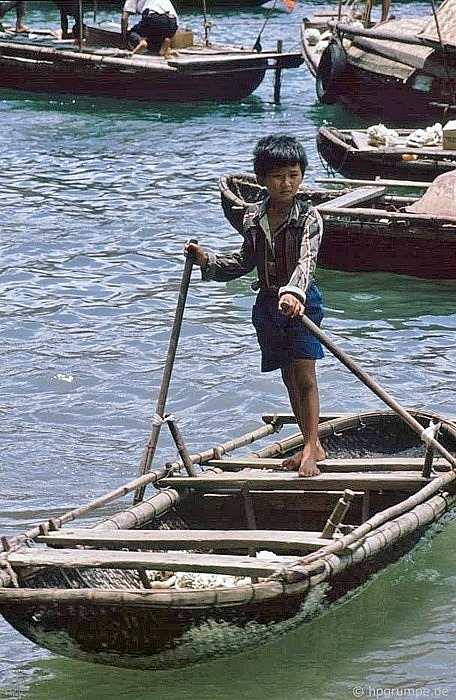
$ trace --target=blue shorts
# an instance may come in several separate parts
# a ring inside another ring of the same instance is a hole
[[[291,319],[281,313],[278,309],[278,294],[266,291],[260,291],[252,310],[252,321],[255,328],[262,355],[261,368],[262,372],[272,371],[284,367],[296,359],[321,359],[324,355],[321,343],[303,324],[299,318]],[[323,319],[323,306],[321,294],[317,286],[313,283],[309,289],[307,295],[305,308],[306,314],[318,327]]]

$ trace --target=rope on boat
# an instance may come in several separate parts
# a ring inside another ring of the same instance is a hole
[[[8,559],[6,554],[6,557],[0,562],[0,566],[5,569],[7,574],[9,577],[13,585],[13,587],[17,588],[21,587],[19,585],[18,578]]]
[[[173,414],[167,414],[167,415],[163,417],[161,416],[157,413],[155,413],[152,420],[152,425],[157,427],[162,425],[168,422],[176,420]]]

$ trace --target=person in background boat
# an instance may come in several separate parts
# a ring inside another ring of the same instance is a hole
[[[201,267],[203,281],[229,281],[245,275],[257,268],[258,280],[251,286],[259,291],[251,314],[262,356],[261,369],[265,372],[280,369],[297,423],[305,437],[302,452],[282,462],[285,470],[298,470],[299,476],[310,477],[321,473],[316,463],[326,457],[318,438],[319,397],[316,373],[316,360],[324,356],[321,344],[302,324],[301,316],[305,313],[319,326],[323,317],[322,296],[313,278],[323,230],[321,215],[302,198],[296,196],[307,165],[305,149],[294,137],[279,134],[260,138],[254,150],[254,169],[258,182],[267,188],[268,195],[257,204],[249,206],[244,215],[243,228],[243,244],[238,252],[223,254],[206,253],[201,245],[187,241],[183,253],[194,256],[194,263]]]
[[[54,0],[54,3],[60,11],[60,20],[62,36],[62,39],[74,39],[80,43],[81,38],[81,24],[82,16],[80,19],[80,6],[78,0]],[[69,17],[74,19],[75,24],[74,25],[71,32],[68,31],[69,27]],[[82,26],[84,31],[84,23]]]
[[[178,25],[177,13],[170,0],[125,0],[121,21],[122,42],[125,47],[132,48],[132,54],[140,53],[147,49],[152,53],[168,58],[170,54],[171,39],[177,31]],[[129,16],[136,13],[141,15],[141,20],[128,31]]]
[[[0,31],[4,31],[3,25],[1,21],[6,13],[14,8],[16,11],[16,20],[15,31],[18,33],[23,33],[29,31],[28,27],[24,25],[23,21],[26,11],[26,2],[4,1],[6,2],[0,2]]]

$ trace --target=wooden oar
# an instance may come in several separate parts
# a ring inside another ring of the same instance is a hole
[[[302,322],[313,335],[338,359],[369,388],[412,428],[426,444],[432,446],[443,456],[448,460],[454,469],[456,469],[456,458],[450,453],[436,440],[428,429],[424,429],[422,425],[394,399],[380,386],[376,383],[370,375],[364,370],[348,355],[333,342],[326,335],[315,323],[304,314],[301,318]]]
[[[194,255],[188,254],[186,260],[182,277],[172,330],[160,389],[157,401],[156,411],[152,423],[152,428],[150,436],[142,457],[138,475],[141,476],[149,472],[156,448],[161,426],[164,421],[164,413],[166,401],[180,333],[184,311],[191,275],[194,259]],[[142,486],[136,490],[133,503],[137,503],[143,500],[145,488],[146,487]],[[193,238],[191,242],[198,243]]]

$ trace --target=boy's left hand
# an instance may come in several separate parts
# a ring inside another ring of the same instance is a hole
[[[303,305],[294,295],[290,294],[285,294],[280,297],[279,302],[279,311],[283,314],[291,318],[295,318],[303,316],[305,310]]]

